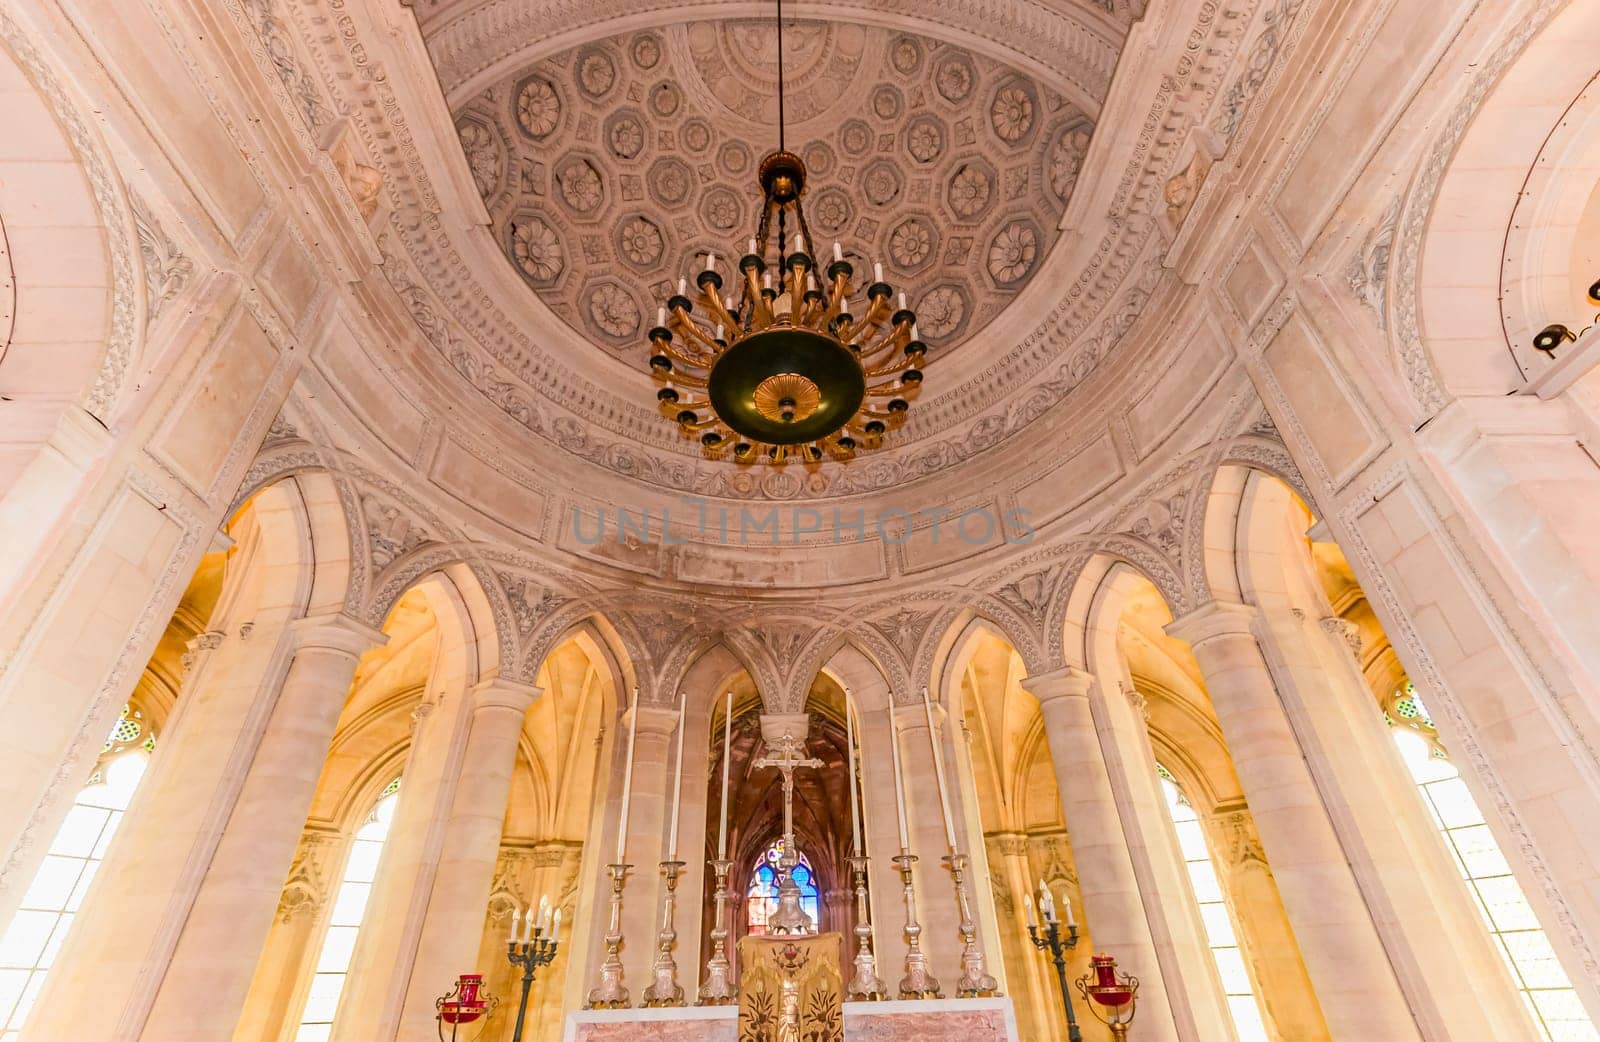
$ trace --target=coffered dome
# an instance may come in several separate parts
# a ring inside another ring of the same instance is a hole
[[[555,313],[601,350],[641,360],[651,317],[679,276],[700,270],[707,252],[727,259],[753,231],[760,197],[755,166],[778,142],[777,54],[773,22],[743,19],[671,25],[583,44],[516,70],[455,107],[457,131],[498,242],[523,279]],[[802,156],[811,172],[806,206],[819,251],[837,239],[859,271],[875,260],[906,294],[936,355],[978,335],[1036,275],[1054,242],[1088,147],[1094,123],[1077,104],[1013,66],[918,34],[843,22],[799,21],[785,26],[787,145]]]

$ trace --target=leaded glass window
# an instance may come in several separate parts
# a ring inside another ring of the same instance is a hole
[[[295,1042],[325,1042],[329,1038],[387,835],[396,811],[400,784],[398,778],[385,788],[351,843],[342,880],[334,900]]]
[[[1157,769],[1195,900],[1198,906],[1210,949],[1221,979],[1226,999],[1240,1042],[1269,1042],[1270,1037],[1265,1026],[1258,997],[1238,944],[1231,916],[1198,815],[1169,772],[1158,764]]]
[[[103,746],[102,756],[86,787],[78,794],[0,941],[0,1042],[15,1042],[45,980],[148,764],[156,739],[138,708],[126,706]]]
[[[781,838],[773,843],[757,862],[747,889],[747,914],[748,932],[752,935],[765,935],[770,917],[777,908],[779,865],[785,851],[784,842]],[[801,906],[814,922],[820,922],[819,893],[813,868],[804,853],[798,853],[799,864],[793,869],[793,878],[801,893]]]
[[[1550,1042],[1600,1042],[1600,1034],[1591,1022],[1476,802],[1442,744],[1420,693],[1409,681],[1392,694],[1384,710],[1403,759],[1434,822],[1445,839],[1453,861],[1543,1035]]]

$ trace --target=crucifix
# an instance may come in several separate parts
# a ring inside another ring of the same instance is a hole
[[[823,761],[813,758],[802,758],[803,744],[786,731],[776,742],[777,755],[765,755],[753,763],[753,769],[775,768],[782,774],[784,805],[784,853],[779,865],[778,882],[778,906],[768,921],[768,934],[781,936],[808,935],[816,932],[816,926],[801,904],[799,886],[793,881],[793,870],[799,863],[793,832],[792,803],[794,770],[803,767],[816,769],[824,766]]]

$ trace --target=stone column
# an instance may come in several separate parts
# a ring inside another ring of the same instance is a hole
[[[223,1042],[230,1039],[280,898],[336,726],[362,652],[383,642],[382,634],[343,615],[299,620],[291,626],[295,653],[249,771],[166,968],[141,1038],[166,1042]]]
[[[1176,1042],[1180,1038],[1133,861],[1089,701],[1094,678],[1078,668],[1069,666],[1024,679],[1021,685],[1039,699],[1085,906],[1079,918],[1092,930],[1097,948],[1116,953],[1121,966],[1141,979],[1139,1018],[1141,1038],[1154,1042]]]
[[[1033,895],[1038,881],[1032,878],[1028,857],[1028,837],[1022,833],[994,834],[990,864],[1004,889],[1010,907],[997,906],[1001,949],[997,954],[1007,962],[1010,995],[1016,1007],[1021,1032],[1042,1042],[1052,1042],[1065,1037],[1065,1022],[1048,954],[1036,950],[1028,933],[1023,899]]]
[[[1251,624],[1296,737],[1411,1010],[1425,1038],[1490,1037],[1498,1039],[1529,1039],[1535,1030],[1507,970],[1421,800],[1347,642],[1348,628],[1290,608],[1262,608]]]
[[[453,794],[442,830],[442,845],[431,883],[419,876],[416,884],[427,889],[426,909],[405,995],[398,1037],[405,1042],[426,1042],[437,1039],[434,1004],[461,973],[476,971],[485,914],[499,852],[519,741],[527,710],[540,691],[537,687],[499,678],[481,683],[472,689],[470,722]]]
[[[281,621],[265,612],[252,625],[249,638],[230,638],[209,659],[186,693],[188,701],[121,826],[122,841],[113,847],[32,1016],[27,1037],[220,1042],[232,1037],[300,839],[314,790],[361,653],[383,642],[383,635],[348,616],[332,615]]]
[[[1324,804],[1250,626],[1253,608],[1211,603],[1169,624],[1166,632],[1192,645],[1302,953],[1333,1038],[1414,1042],[1421,1037]]]

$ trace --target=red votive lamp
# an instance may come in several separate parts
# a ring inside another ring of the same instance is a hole
[[[1089,1002],[1090,1011],[1110,1028],[1115,1038],[1125,1038],[1128,1024],[1133,1020],[1139,980],[1131,975],[1118,972],[1115,958],[1108,954],[1092,955],[1090,972],[1076,982],[1078,989]]]

